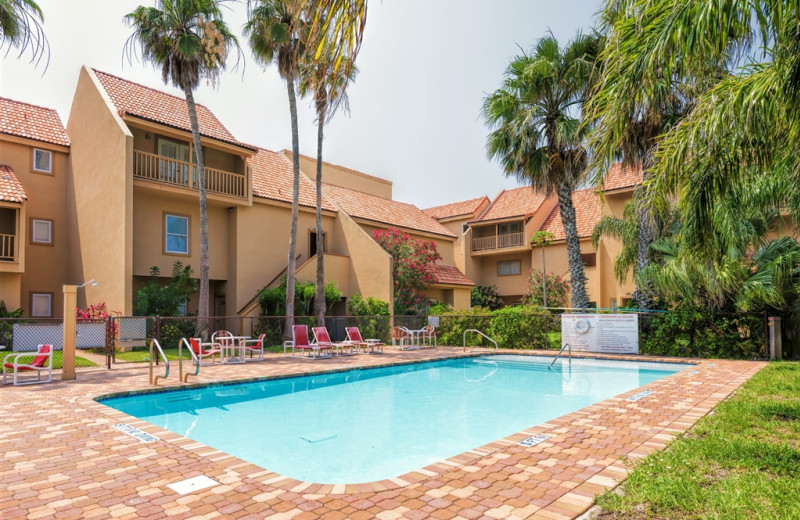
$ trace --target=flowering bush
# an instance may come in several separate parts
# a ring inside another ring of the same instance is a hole
[[[562,277],[549,272],[546,276],[547,307],[552,308],[567,307],[570,288],[570,283]],[[522,302],[526,305],[542,307],[543,302],[542,271],[535,269],[531,269],[529,276],[527,293],[522,297]]]
[[[394,315],[400,315],[412,313],[416,306],[426,300],[424,292],[435,281],[433,266],[437,260],[441,259],[434,242],[415,240],[407,233],[395,228],[391,228],[387,230],[374,230],[374,239],[393,257],[394,301]]]
[[[85,309],[76,308],[76,316],[77,320],[87,320],[104,319],[108,317],[109,315],[106,310],[106,304],[104,302],[93,305],[91,305]]]

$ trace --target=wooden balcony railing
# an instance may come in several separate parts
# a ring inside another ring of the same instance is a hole
[[[484,237],[473,238],[473,251],[482,251],[498,249],[521,246],[524,244],[524,234],[520,232],[521,233],[512,233],[496,235]]]
[[[12,262],[16,260],[16,250],[15,246],[16,242],[16,236],[8,234],[0,234],[0,261],[8,262]]]
[[[196,165],[140,151],[134,151],[134,158],[133,171],[134,177],[191,189],[198,189]],[[243,198],[247,198],[248,188],[245,175],[233,173],[206,167],[205,171],[206,179],[206,192],[211,193]]]

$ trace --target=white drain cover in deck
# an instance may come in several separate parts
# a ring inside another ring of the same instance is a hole
[[[166,486],[179,494],[184,495],[199,490],[214,486],[220,483],[204,475],[201,475],[171,484]]]

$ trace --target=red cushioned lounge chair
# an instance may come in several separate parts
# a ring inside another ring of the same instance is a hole
[[[308,329],[306,325],[294,325],[292,329],[293,339],[289,341],[284,342],[284,355],[286,354],[287,348],[291,347],[292,357],[296,349],[302,356],[318,358],[330,358],[332,349],[331,345],[320,345],[309,342]]]
[[[383,349],[384,343],[377,339],[363,339],[359,330],[358,327],[346,327],[346,331],[348,336],[348,340],[355,345],[365,349],[368,353],[383,353]]]
[[[210,358],[211,364],[214,364],[214,356],[217,355],[221,359],[221,349],[214,343],[202,343],[200,338],[189,338],[189,344],[192,351],[197,359],[197,361],[202,367],[204,359]]]
[[[4,359],[2,368],[3,374],[3,384],[6,384],[7,374],[12,374],[13,385],[18,386],[32,384],[43,383],[52,381],[52,370],[54,346],[50,344],[39,344],[35,354],[31,352],[21,352],[8,355]],[[19,381],[18,374],[25,371],[35,371],[37,376],[36,380],[27,380]],[[24,363],[22,359],[30,357],[35,357],[30,363]],[[42,372],[47,372],[47,378],[42,380],[41,376]]]

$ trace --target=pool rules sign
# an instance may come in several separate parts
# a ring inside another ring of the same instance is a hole
[[[638,353],[638,315],[634,314],[562,314],[562,347],[568,343],[573,351],[581,351],[607,353],[632,354]]]

